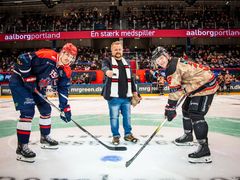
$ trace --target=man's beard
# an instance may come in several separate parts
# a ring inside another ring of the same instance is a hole
[[[116,53],[114,57],[118,59],[122,58],[122,55],[120,53]]]

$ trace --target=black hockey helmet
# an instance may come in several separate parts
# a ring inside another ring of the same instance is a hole
[[[166,56],[169,55],[168,51],[164,48],[160,46],[158,46],[152,53],[152,60],[154,61],[159,57],[162,55]]]

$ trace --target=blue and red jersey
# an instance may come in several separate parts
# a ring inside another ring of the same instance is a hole
[[[39,89],[41,85],[41,83],[45,83],[46,85],[50,85],[55,89],[58,91],[60,104],[60,108],[64,108],[67,103],[68,93],[68,89],[70,85],[71,70],[69,66],[58,66],[57,63],[58,57],[58,53],[53,50],[49,49],[42,49],[37,51],[21,54],[18,58],[14,68],[14,72],[19,75],[24,79],[32,76],[36,77],[36,82]],[[46,92],[46,87],[45,90]]]

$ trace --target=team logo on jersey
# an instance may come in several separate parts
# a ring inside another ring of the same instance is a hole
[[[56,79],[58,77],[58,73],[53,69],[50,73],[49,75],[52,79]]]

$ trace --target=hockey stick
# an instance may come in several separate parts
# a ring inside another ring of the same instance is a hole
[[[90,136],[94,139],[99,143],[105,147],[110,150],[119,151],[125,151],[128,149],[124,146],[120,146],[112,147],[114,146],[109,146],[105,144],[89,132],[81,126],[75,121],[72,118],[71,120],[77,127]],[[64,116],[64,112],[61,111],[60,108],[59,108],[49,100],[42,95],[36,88],[34,92],[37,94],[45,101],[57,110],[63,115],[61,116]]]
[[[152,139],[159,131],[163,126],[166,122],[167,120],[167,118],[165,118],[163,122],[160,124],[149,138],[137,152],[132,158],[125,163],[125,166],[128,167],[137,157],[148,144]],[[177,108],[185,98],[187,95],[186,93],[178,102],[176,106]]]

